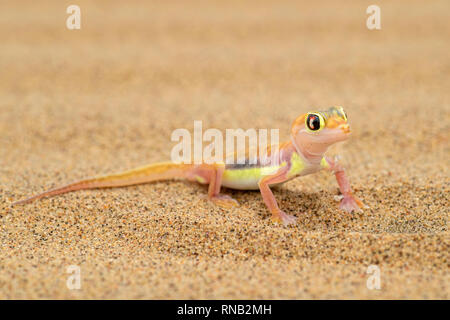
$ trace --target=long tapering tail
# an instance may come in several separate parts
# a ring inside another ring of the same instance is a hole
[[[52,189],[26,199],[12,203],[12,205],[24,204],[35,200],[74,191],[86,189],[117,187],[127,186],[151,182],[153,181],[164,180],[179,178],[185,178],[187,173],[192,167],[192,165],[186,164],[178,164],[167,162],[162,163],[158,163],[136,168],[131,170],[115,174],[102,176],[81,180],[58,188]]]

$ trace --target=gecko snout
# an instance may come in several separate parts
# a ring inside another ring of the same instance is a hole
[[[341,124],[339,127],[343,132],[347,134],[348,133],[350,133],[350,127],[346,122],[345,124]]]

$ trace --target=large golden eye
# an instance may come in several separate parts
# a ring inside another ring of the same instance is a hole
[[[323,116],[317,113],[310,113],[308,114],[307,115],[305,121],[306,128],[311,131],[315,132],[319,131],[324,128],[325,122]]]

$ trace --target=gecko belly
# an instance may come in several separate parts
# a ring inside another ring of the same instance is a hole
[[[279,166],[269,167],[248,167],[244,166],[240,168],[229,168],[224,171],[222,178],[222,185],[225,187],[240,190],[259,190],[258,182],[266,175],[276,172],[279,168]]]
[[[254,166],[246,164],[242,165],[233,165],[226,167],[222,177],[222,186],[239,190],[258,190],[259,186],[258,184],[263,177],[276,173],[279,169],[288,164],[284,161],[281,165],[263,166]],[[323,158],[320,164],[312,164],[304,160],[295,152],[291,155],[289,170],[286,174],[284,181],[272,185],[278,185],[286,182],[296,177],[307,175],[318,171],[323,168],[326,168],[328,164]]]

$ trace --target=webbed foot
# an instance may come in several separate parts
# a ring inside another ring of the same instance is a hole
[[[297,219],[295,216],[287,214],[284,212],[280,210],[279,212],[272,214],[272,216],[271,218],[273,222],[278,223],[282,223],[286,226],[291,224],[295,224]]]
[[[344,211],[349,213],[354,212],[362,212],[362,208],[369,208],[361,202],[358,198],[352,195],[345,195],[341,200],[339,205],[340,209]]]
[[[215,196],[214,196],[208,199],[210,200],[215,204],[221,207],[226,208],[230,208],[239,206],[239,205],[238,201],[227,195],[219,194]]]

